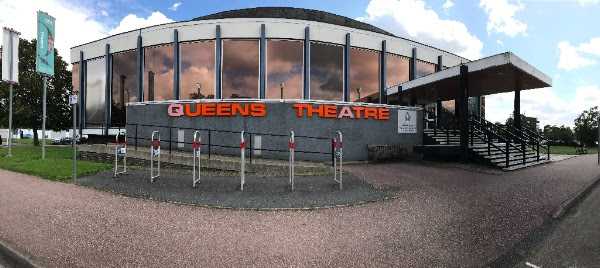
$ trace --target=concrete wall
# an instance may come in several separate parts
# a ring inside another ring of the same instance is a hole
[[[335,119],[314,117],[310,118],[304,117],[298,118],[292,105],[297,102],[261,101],[267,105],[267,115],[263,117],[244,117],[240,116],[226,117],[170,117],[166,111],[171,101],[165,102],[143,103],[127,105],[127,128],[130,144],[134,143],[137,127],[138,146],[149,146],[149,139],[153,130],[159,130],[162,140],[170,140],[174,141],[171,145],[172,150],[190,150],[191,144],[177,144],[183,142],[191,143],[194,130],[201,130],[202,144],[207,144],[210,129],[210,142],[214,145],[230,146],[235,148],[212,147],[212,153],[229,154],[239,154],[240,135],[239,131],[243,130],[252,135],[253,156],[257,157],[270,158],[287,158],[287,152],[272,152],[268,150],[287,150],[287,143],[290,130],[294,130],[297,137],[296,158],[300,160],[314,160],[325,161],[331,159],[331,140],[337,130],[341,130],[344,135],[344,159],[349,161],[366,160],[368,155],[367,145],[399,145],[412,152],[414,145],[422,145],[422,112],[421,108],[384,105],[367,105],[377,107],[384,107],[390,109],[390,118],[386,120],[364,119]],[[416,110],[418,127],[416,134],[398,134],[398,110]],[[163,151],[168,150],[168,143],[163,141],[160,146]],[[340,106],[351,105],[348,103],[328,103]],[[300,153],[300,151],[320,152],[324,154]],[[321,137],[326,139],[305,138],[301,136]],[[202,153],[207,153],[208,148],[204,145]],[[151,127],[142,125],[152,125],[164,127]]]

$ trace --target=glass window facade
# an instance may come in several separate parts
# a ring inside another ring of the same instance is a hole
[[[208,41],[186,42],[180,44],[180,99],[211,99],[215,97],[215,41],[210,40]]]
[[[409,80],[409,73],[410,59],[406,57],[401,56],[389,53],[386,53],[386,88],[394,86],[400,84]]]
[[[433,73],[436,71],[436,64],[426,62],[419,60],[417,60],[416,65],[416,78],[422,77]]]
[[[303,90],[303,41],[285,40],[267,40],[267,60],[266,68],[267,74],[266,99],[301,99]]]
[[[449,100],[447,101],[442,101],[442,108],[447,112],[451,114],[455,114],[455,100]]]
[[[173,85],[174,73],[174,59],[173,46],[169,44],[170,45],[164,45],[148,47],[144,48],[144,73],[143,77],[144,101],[151,101],[170,100],[174,99]]]
[[[87,70],[86,75],[85,106],[86,106],[85,113],[85,117],[86,127],[93,128],[99,128],[105,125],[104,118],[105,120],[106,82],[106,70],[105,57],[89,60],[86,63]]]
[[[138,102],[137,73],[137,56],[135,51],[131,50],[131,51],[116,53],[112,55],[112,66],[111,85],[112,89],[111,104],[111,126],[125,126],[125,115],[126,103],[131,102]]]
[[[349,85],[349,101],[356,102],[379,103],[379,52],[365,49],[351,48],[350,51],[350,62]]]
[[[344,62],[343,51],[343,47],[338,45],[314,42],[311,42],[310,47],[311,52],[310,55],[310,98],[318,100],[330,100],[343,101],[343,66]]]
[[[259,44],[258,40],[223,40],[222,75],[222,98],[258,98],[259,68]]]

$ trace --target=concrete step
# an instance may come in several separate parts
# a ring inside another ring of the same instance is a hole
[[[490,155],[484,154],[478,154],[481,156],[486,159],[490,160],[499,159],[505,159],[506,155],[503,153],[501,154],[494,154]],[[523,158],[523,157],[522,153],[512,153],[514,154],[509,154],[509,158]],[[527,153],[526,152],[525,157],[536,157],[537,159],[537,154],[533,153]],[[540,158],[546,157],[544,155],[540,155]]]
[[[513,157],[509,157],[509,163],[516,162],[523,162],[523,157],[521,156],[515,156]],[[498,158],[496,159],[490,159],[490,162],[496,164],[506,164],[506,162],[504,158]],[[525,160],[526,164],[528,162],[538,161],[537,158],[537,156],[526,156]],[[540,161],[545,159],[540,156]]]
[[[525,165],[521,164],[516,165],[508,167],[509,168],[502,168],[502,170],[507,171],[512,171],[529,167],[535,166],[546,163],[551,162],[548,160],[544,160],[546,159],[538,161],[530,162],[526,163]]]

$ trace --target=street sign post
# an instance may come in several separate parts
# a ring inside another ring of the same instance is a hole
[[[43,104],[42,127],[42,159],[45,159],[45,141],[46,117],[47,108],[46,110],[47,88],[47,76],[54,76],[54,50],[55,28],[55,18],[42,11],[37,11],[37,37],[36,60],[36,71],[44,77],[43,94]]]
[[[8,157],[12,156],[12,116],[13,111],[12,107],[13,99],[13,84],[18,83],[18,74],[19,57],[18,53],[19,49],[19,37],[20,33],[8,28],[3,28],[2,71],[2,80],[9,83],[9,124],[7,146],[8,144]]]
[[[70,96],[69,98],[69,102],[72,106],[73,127],[72,134],[73,159],[72,175],[73,183],[76,183],[77,175],[77,133],[76,114],[78,98],[77,92],[74,91]]]

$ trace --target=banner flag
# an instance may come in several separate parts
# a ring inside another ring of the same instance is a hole
[[[3,35],[2,52],[1,56],[2,60],[2,80],[11,83],[18,83],[18,75],[19,58],[18,54],[19,50],[19,33],[11,29],[7,28],[3,28]]]
[[[54,51],[55,29],[55,18],[42,11],[37,11],[37,40],[36,63],[36,71],[39,73],[45,74],[49,76],[54,76]]]

